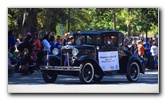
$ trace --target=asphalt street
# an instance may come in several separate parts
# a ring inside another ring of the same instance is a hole
[[[49,84],[45,83],[42,77],[41,72],[36,72],[31,75],[27,76],[21,76],[17,74],[16,74],[12,77],[8,77],[8,92],[11,93],[159,93],[159,74],[158,70],[146,70],[145,74],[140,74],[140,77],[137,82],[132,83],[128,81],[125,75],[121,75],[105,76],[104,77],[101,81],[102,82],[97,83],[85,84],[81,84],[79,78],[75,76],[73,76],[59,75],[55,83]]]

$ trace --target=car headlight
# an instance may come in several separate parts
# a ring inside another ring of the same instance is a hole
[[[78,49],[75,48],[72,50],[72,54],[75,56],[79,53]]]
[[[58,55],[59,51],[57,48],[54,48],[52,51],[53,55]]]

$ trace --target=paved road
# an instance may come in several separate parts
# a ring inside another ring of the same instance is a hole
[[[42,78],[41,74],[40,72],[36,72],[31,75],[27,76],[19,76],[9,77],[8,80],[8,92],[11,93],[157,93],[159,92],[158,75],[158,71],[156,70],[146,70],[146,72],[145,74],[141,74],[139,79],[136,83],[132,83],[128,82],[125,76],[126,75],[119,75],[109,76],[105,76],[100,83],[85,84],[81,84],[78,77],[72,76],[59,75],[55,83],[53,84],[46,84]]]

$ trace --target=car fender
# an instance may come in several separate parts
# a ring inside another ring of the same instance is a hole
[[[95,72],[95,73],[104,74],[104,73],[100,66],[99,65],[98,60],[97,62],[96,58],[92,58],[94,57],[87,55],[83,55],[85,56],[80,56],[78,59],[79,63],[87,61],[91,62],[94,66]]]
[[[122,51],[128,56],[133,56],[133,55],[130,51],[124,50]]]
[[[129,71],[130,64],[135,61],[136,62],[138,63],[140,70],[141,73],[144,73],[144,69],[142,64],[138,58],[139,57],[131,56],[128,60],[126,72],[128,73]]]

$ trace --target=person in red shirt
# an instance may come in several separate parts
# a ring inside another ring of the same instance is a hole
[[[35,33],[34,36],[34,49],[36,54],[38,54],[38,53],[41,49],[41,43],[39,39],[38,38],[38,33]]]
[[[139,57],[143,57],[144,55],[145,48],[144,48],[142,40],[138,40],[137,42],[138,54]]]

